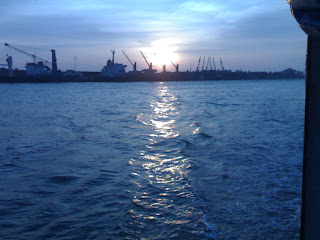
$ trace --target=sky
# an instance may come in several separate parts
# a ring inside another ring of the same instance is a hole
[[[291,15],[289,6],[285,0],[200,0],[194,1],[172,0],[67,0],[13,0],[1,2],[0,9],[1,13],[0,30],[0,63],[5,63],[5,54],[12,55],[14,68],[24,69],[26,62],[32,62],[32,58],[26,56],[4,46],[6,43],[50,61],[51,57],[50,49],[55,49],[58,61],[58,69],[65,70],[70,69],[82,71],[100,71],[107,61],[112,56],[111,49],[115,49],[115,62],[127,65],[126,71],[132,71],[132,66],[122,53],[123,50],[133,62],[137,62],[138,70],[146,69],[147,65],[140,52],[144,53],[148,61],[153,63],[155,69],[161,70],[161,65],[166,64],[168,71],[175,71],[171,62],[180,65],[180,70],[196,69],[200,57],[214,57],[217,67],[220,67],[220,57],[226,69],[249,71],[281,71],[290,67],[304,72],[306,45],[307,37],[299,27]]]

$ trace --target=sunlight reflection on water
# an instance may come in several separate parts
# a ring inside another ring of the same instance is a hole
[[[0,97],[3,105],[1,122],[0,149],[2,159],[0,170],[1,191],[0,208],[0,239],[189,239],[237,239],[241,240],[266,239],[299,239],[299,222],[301,198],[301,184],[303,141],[304,80],[239,80],[233,81],[213,81],[150,83],[79,83],[57,84],[1,84]]]
[[[181,226],[187,224],[196,225],[201,217],[199,213],[193,208],[188,208],[189,204],[184,203],[188,201],[193,201],[194,197],[189,185],[189,181],[187,177],[188,170],[190,166],[189,159],[181,154],[181,140],[178,138],[180,134],[176,127],[176,122],[179,116],[179,109],[176,107],[179,103],[179,99],[170,92],[167,86],[159,84],[156,90],[155,99],[151,100],[150,105],[151,108],[150,115],[140,114],[137,116],[137,120],[150,128],[150,135],[145,137],[150,141],[145,145],[145,149],[140,150],[138,158],[130,161],[133,168],[134,183],[138,186],[137,191],[133,193],[133,201],[137,208],[133,208],[130,212],[132,217],[135,221],[135,226],[141,226],[134,230],[143,233],[146,229],[156,232],[158,229],[148,229],[147,221],[156,221],[158,225],[163,226],[169,229],[171,226],[173,232],[154,233],[160,237],[176,236],[177,232],[182,231]]]

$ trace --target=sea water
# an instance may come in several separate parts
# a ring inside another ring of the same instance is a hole
[[[240,80],[232,81],[106,83],[13,84],[0,84],[0,239],[299,239],[303,137],[304,99],[304,80]]]

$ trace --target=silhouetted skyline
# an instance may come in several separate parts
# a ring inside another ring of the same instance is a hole
[[[121,1],[83,0],[74,1],[68,0],[63,1],[37,0],[30,1],[18,0],[1,3],[0,9],[2,13],[0,49],[0,59],[7,53],[13,56],[14,67],[23,69],[26,62],[33,60],[13,51],[5,48],[4,43],[6,42],[29,52],[50,60],[50,49],[55,49],[57,53],[58,68],[63,70],[74,69],[74,57],[77,56],[77,69],[85,71],[99,71],[111,55],[110,49],[116,49],[116,61],[128,65],[127,71],[131,70],[131,66],[121,51],[122,49],[133,61],[137,61],[138,69],[148,68],[139,51],[144,52],[149,61],[153,62],[155,68],[161,69],[157,64],[167,64],[169,72],[173,70],[169,60],[180,64],[181,71],[191,68],[195,70],[200,56],[215,57],[217,66],[221,57],[226,69],[238,70],[237,69],[257,71],[279,71],[291,67],[298,70],[304,70],[305,43],[306,37],[292,17],[288,5],[285,0],[274,0],[264,1],[260,0],[190,1],[133,1],[125,0]]]

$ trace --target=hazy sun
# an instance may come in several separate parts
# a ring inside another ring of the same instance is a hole
[[[176,52],[177,48],[176,45],[177,40],[162,39],[164,40],[159,40],[155,41],[152,43],[152,47],[149,51],[148,57],[150,61],[154,65],[156,65],[161,66],[165,64],[168,66],[172,65],[171,61],[175,64],[177,64],[179,60],[178,54]]]

